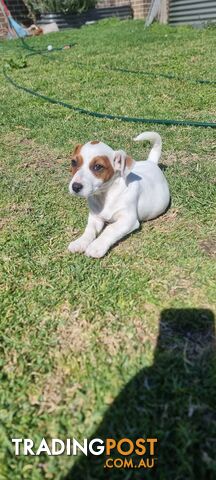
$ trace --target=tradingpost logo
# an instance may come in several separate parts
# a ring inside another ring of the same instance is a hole
[[[113,468],[122,469],[142,469],[153,468],[155,465],[157,460],[156,453],[156,445],[158,441],[157,438],[139,438],[134,441],[128,438],[123,438],[118,441],[112,438],[108,438],[105,443],[106,443],[105,451],[107,458],[104,464],[104,468],[113,469]]]
[[[106,469],[150,469],[154,468],[157,461],[156,450],[158,442],[158,438],[140,438],[133,440],[126,438],[117,439],[113,438],[108,438],[104,440],[100,438],[94,438],[89,440],[85,437],[82,442],[78,442],[75,438],[72,439],[68,438],[64,440],[56,438],[47,441],[44,437],[37,445],[31,438],[13,438],[11,440],[14,445],[14,452],[16,456],[25,455],[38,456],[42,455],[55,456],[61,455],[76,456],[81,453],[86,456],[104,456],[103,461],[103,467]]]

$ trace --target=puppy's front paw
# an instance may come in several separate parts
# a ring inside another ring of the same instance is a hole
[[[85,240],[81,238],[78,239],[74,241],[69,244],[68,249],[71,253],[80,253],[85,252],[86,249],[88,245],[88,242]]]
[[[107,248],[100,242],[96,240],[90,244],[85,251],[85,255],[89,257],[95,258],[99,258],[103,257],[106,253],[107,252]]]

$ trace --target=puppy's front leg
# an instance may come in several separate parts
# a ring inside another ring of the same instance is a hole
[[[100,236],[90,244],[87,248],[85,252],[86,255],[95,258],[100,258],[104,256],[110,247],[126,235],[130,233],[135,229],[139,228],[139,222],[135,216],[129,219],[130,213],[131,212],[127,212],[127,214],[122,215],[118,220],[111,224],[107,226]]]
[[[84,252],[88,246],[88,245],[92,243],[96,237],[101,231],[104,225],[104,222],[99,218],[95,216],[90,213],[88,218],[88,222],[85,230],[82,236],[76,240],[70,243],[68,247],[68,250],[73,253],[80,252]]]

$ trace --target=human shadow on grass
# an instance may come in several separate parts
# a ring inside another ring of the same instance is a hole
[[[63,480],[99,480],[108,479],[115,480],[122,479],[127,480],[131,479],[140,480],[156,478],[162,480],[215,480],[216,476],[216,386],[215,343],[215,329],[213,313],[207,309],[170,309],[162,311],[160,320],[159,333],[152,366],[142,369],[123,389],[105,414],[102,422],[91,437],[103,439],[112,438],[117,440],[128,438],[134,441],[139,438],[158,438],[158,444],[155,455],[157,457],[156,466],[151,469],[111,469],[103,467],[107,458],[104,453],[100,456],[79,456],[73,468]],[[111,454],[112,458],[122,458],[117,452]],[[128,450],[128,445],[124,444],[123,449]]]

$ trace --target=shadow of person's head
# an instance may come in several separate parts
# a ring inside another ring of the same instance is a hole
[[[158,438],[157,447],[154,453],[156,466],[151,469],[136,469],[104,468],[106,457],[105,453],[100,456],[82,456],[78,458],[74,466],[64,480],[75,480],[130,479],[157,478],[163,480],[186,480],[198,478],[202,480],[212,480],[216,478],[216,464],[215,460],[216,446],[216,381],[215,377],[216,369],[214,352],[215,342],[215,332],[214,317],[211,311],[206,309],[168,309],[161,313],[158,338],[154,356],[154,361],[151,367],[144,368],[127,384],[107,411],[102,422],[91,437],[105,440],[111,438],[118,440],[125,438],[135,441],[139,438]],[[114,449],[111,456],[115,458],[122,457]]]

